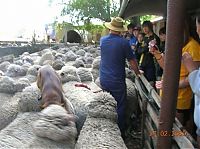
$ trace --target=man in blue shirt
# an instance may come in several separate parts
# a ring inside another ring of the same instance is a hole
[[[130,45],[128,41],[120,36],[122,31],[123,32],[127,31],[127,27],[123,25],[123,19],[119,17],[116,17],[110,22],[105,23],[105,25],[110,31],[109,35],[105,36],[100,39],[101,56],[100,71],[100,83],[103,89],[104,90],[110,92],[117,102],[117,104],[118,124],[122,134],[122,137],[124,137],[125,125],[125,114],[124,116],[125,110],[126,96],[125,69],[126,59],[128,59],[130,66],[135,72],[137,75],[140,74],[135,56],[132,51]]]

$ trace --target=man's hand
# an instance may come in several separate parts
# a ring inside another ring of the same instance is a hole
[[[192,71],[193,71],[197,69],[197,67],[195,63],[192,58],[192,57],[188,52],[184,52],[182,56],[182,61],[185,67],[190,74]]]
[[[155,56],[156,54],[160,54],[158,47],[156,44],[156,40],[151,40],[149,43],[149,47],[148,45],[149,48],[149,52]]]
[[[131,45],[131,47],[135,52],[136,50],[136,45]]]
[[[131,59],[129,62],[130,65],[132,70],[135,70],[133,71],[137,74],[135,75],[140,75],[140,73],[137,62],[135,59]]]
[[[143,70],[139,70],[140,74],[144,74],[144,71]]]
[[[189,86],[189,83],[188,78],[186,78],[179,81],[179,88],[185,88]]]
[[[156,84],[155,85],[157,89],[162,89],[163,84],[163,80],[159,80],[161,81],[156,81]]]

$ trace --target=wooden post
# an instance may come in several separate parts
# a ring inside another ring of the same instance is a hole
[[[157,147],[159,149],[170,149],[172,146],[172,138],[171,134],[174,121],[175,117],[177,100],[178,90],[179,80],[180,70],[181,58],[183,43],[184,24],[185,10],[185,0],[168,0],[167,11],[167,32],[166,49],[164,69],[163,91],[163,96],[162,96],[160,113],[159,124],[158,136]]]

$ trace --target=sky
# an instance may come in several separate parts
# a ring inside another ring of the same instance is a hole
[[[35,30],[36,34],[45,35],[45,24],[51,23],[55,21],[56,16],[59,16],[62,9],[62,5],[58,4],[63,0],[58,0],[54,1],[50,7],[49,2],[48,4],[49,0],[0,0],[0,17],[1,21],[0,26],[0,40],[7,40],[20,36],[27,37],[31,37],[33,34]],[[70,17],[66,16],[62,19],[60,18],[56,20],[61,22],[64,20],[63,19],[68,22],[70,21]],[[103,23],[96,20],[94,22],[97,24],[101,24]],[[66,2],[69,0],[64,0]]]
[[[52,7],[51,8],[48,4],[48,0],[0,0],[0,16],[1,20],[0,27],[0,39],[2,38],[6,38],[20,36],[20,34],[27,34],[27,33],[31,34],[35,31],[38,32],[43,32],[46,24],[54,21],[55,16],[59,14],[59,10],[56,6]]]

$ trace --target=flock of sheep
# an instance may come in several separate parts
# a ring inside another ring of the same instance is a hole
[[[99,74],[100,54],[100,48],[93,46],[85,46],[78,44],[68,44],[67,46],[61,45],[55,50],[50,48],[37,52],[31,54],[27,52],[24,53],[18,57],[12,62],[5,61],[0,64],[0,144],[0,148],[67,148],[71,149],[88,148],[94,149],[95,148],[116,148],[122,149],[126,148],[117,125],[116,102],[112,96],[108,93],[101,91],[98,75]],[[36,84],[36,82],[38,71],[42,66],[47,64],[51,65],[61,78],[65,97],[73,106],[72,110],[76,116],[76,123],[68,125],[66,125],[67,113],[63,107],[56,105],[51,105],[41,111],[40,104],[40,99],[41,93]],[[126,68],[127,76],[126,82],[127,84],[127,98],[128,100],[127,117],[131,117],[137,110],[137,102],[136,91],[132,80],[134,76],[128,68]],[[131,123],[129,118],[127,118],[127,123]],[[79,86],[80,83],[85,85],[83,86]]]

